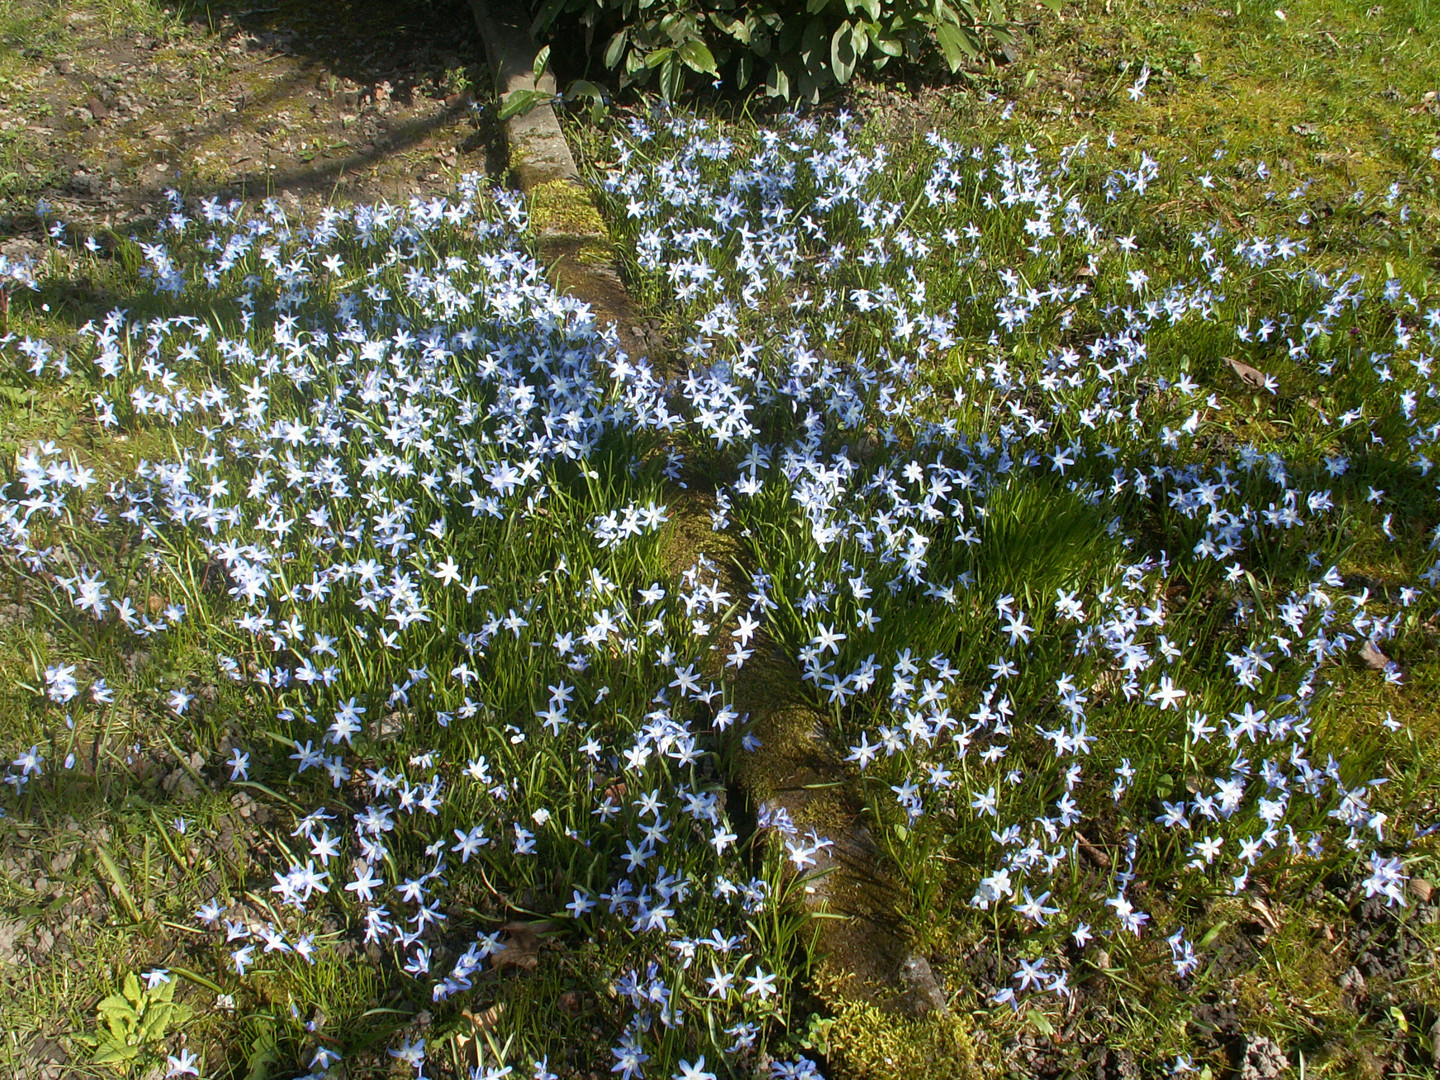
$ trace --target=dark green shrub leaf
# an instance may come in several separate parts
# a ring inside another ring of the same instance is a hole
[[[824,21],[818,18],[812,18],[806,24],[801,40],[800,57],[809,70],[814,70],[816,57],[821,51],[826,41],[825,26]]]
[[[765,93],[788,100],[815,100],[830,87],[852,81],[864,67],[877,72],[893,59],[918,59],[924,49],[938,48],[951,73],[980,58],[986,46],[1012,41],[1005,0],[734,0],[721,0],[702,8],[680,0],[531,0],[534,33],[541,37],[584,28],[588,50],[592,31],[602,26],[614,31],[604,39],[599,56],[608,70],[620,72],[620,85],[656,85],[667,100],[681,96],[697,74],[734,81],[737,88],[752,86],[763,76]],[[534,107],[534,100],[506,101],[505,116]],[[1041,0],[1054,11],[1064,0]],[[545,68],[537,56],[536,80]]]
[[[854,74],[858,58],[855,46],[856,29],[846,20],[835,32],[831,40],[831,68],[837,83],[846,84]]]
[[[571,82],[565,92],[564,96],[567,101],[586,99],[594,101],[604,101],[605,93],[602,87],[588,80],[579,79]]]
[[[718,72],[713,55],[703,42],[698,39],[691,39],[681,44],[678,50],[678,55],[690,69],[698,73],[714,75]]]
[[[936,37],[950,70],[954,73],[965,63],[966,59],[974,59],[978,57],[977,43],[973,40],[971,32],[965,28],[954,24],[942,22],[935,27]]]
[[[892,36],[872,36],[872,40],[877,49],[888,58],[899,58],[903,52],[903,42]]]
[[[852,44],[858,58],[863,58],[868,52],[870,42],[871,30],[870,24],[861,21],[855,23],[853,29]]]
[[[736,71],[736,85],[739,90],[748,85],[754,73],[754,59],[752,53],[742,53],[737,62]]]
[[[538,38],[544,36],[556,18],[564,9],[569,0],[546,0],[539,8],[531,25],[531,36]]]
[[[670,50],[671,55],[662,66],[660,76],[662,97],[671,101],[678,99],[684,89],[685,75],[685,67],[674,50]]]
[[[613,69],[617,67],[624,55],[628,37],[628,29],[622,29],[613,34],[607,45],[603,57],[604,63],[607,68]]]
[[[767,76],[765,85],[768,95],[788,100],[790,95],[790,82],[788,74],[779,64],[773,64]]]
[[[538,90],[522,89],[513,91],[506,96],[497,114],[502,121],[514,116],[527,114],[550,96]]]

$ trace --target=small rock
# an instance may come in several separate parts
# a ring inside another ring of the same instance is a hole
[[[69,1062],[68,1054],[59,1043],[43,1035],[36,1035],[28,1050],[27,1055],[30,1061],[36,1064],[62,1066]]]
[[[902,1008],[913,1016],[924,1016],[933,1013],[949,1015],[947,999],[935,976],[927,959],[922,955],[910,953],[901,962],[898,973],[899,981],[906,989],[902,1001]]]
[[[26,935],[26,926],[23,920],[0,921],[0,965],[14,962],[20,954],[19,945]]]
[[[401,711],[393,711],[382,716],[377,726],[373,736],[378,742],[387,742],[396,738],[406,730],[410,723],[411,718],[409,713]]]
[[[1240,1065],[1240,1080],[1276,1080],[1287,1071],[1289,1063],[1285,1053],[1275,1041],[1266,1036],[1251,1036],[1246,1038],[1244,1052]]]
[[[166,775],[162,780],[161,784],[162,790],[169,794],[175,795],[184,800],[194,799],[199,793],[199,789],[190,774],[182,768],[177,768]]]
[[[1366,985],[1364,976],[1356,966],[1352,965],[1337,978],[1337,985],[1343,990],[1357,994],[1363,993]]]

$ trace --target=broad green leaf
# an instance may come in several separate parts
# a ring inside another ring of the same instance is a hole
[[[754,72],[754,56],[749,52],[744,52],[738,59],[736,67],[736,83],[737,89],[742,89],[749,84]]]
[[[514,116],[527,114],[550,96],[538,90],[522,90],[513,91],[506,96],[497,114],[502,121]]]
[[[1056,1034],[1056,1030],[1049,1018],[1037,1008],[1031,1008],[1026,1012],[1032,1026],[1042,1035],[1052,1039]]]
[[[779,56],[784,57],[789,56],[796,51],[802,34],[805,28],[804,24],[800,18],[795,17],[787,19],[780,25],[775,47]]]
[[[1063,5],[1063,0],[1041,0],[1042,3],[1054,13],[1059,13]]]
[[[1207,948],[1212,944],[1227,925],[1228,921],[1222,920],[1209,929],[1200,940],[1197,944],[1197,947],[1202,949]]]
[[[603,101],[605,94],[604,89],[591,81],[578,79],[572,82],[566,90],[564,96],[568,100],[577,100],[582,98],[597,101]]]
[[[807,0],[806,7],[806,13],[813,15],[822,12],[829,4],[830,0]]]
[[[668,101],[674,101],[678,99],[683,91],[685,79],[685,67],[679,60],[672,50],[672,54],[666,63],[662,66],[660,76],[662,97]]]
[[[868,53],[871,37],[871,25],[863,21],[857,21],[853,26],[852,43],[858,61]]]
[[[172,1004],[167,1003],[161,1003],[148,1007],[139,1027],[137,1041],[141,1044],[148,1042],[151,1038],[163,1036],[171,1017]]]
[[[532,22],[530,30],[532,38],[542,37],[555,19],[565,7],[569,0],[546,0]]]
[[[677,45],[692,37],[695,32],[695,25],[688,13],[676,11],[667,15],[660,21],[659,31]]]
[[[701,41],[697,39],[692,39],[683,43],[678,50],[678,55],[690,69],[698,73],[709,74],[715,74],[717,70],[714,58],[707,46]]]
[[[728,18],[716,13],[711,13],[710,20],[713,25],[727,35],[742,44],[749,44],[751,39],[752,27],[750,23],[739,19]]]
[[[118,1046],[108,1045],[96,1053],[92,1060],[93,1064],[106,1065],[120,1064],[135,1060],[139,1053],[139,1048],[130,1046]]]
[[[942,22],[935,29],[936,37],[952,73],[959,70],[967,58],[974,60],[978,55],[978,51],[969,32],[965,28]]]
[[[896,38],[887,36],[872,36],[873,43],[877,49],[887,57],[897,58],[903,54],[903,43]]]
[[[644,66],[651,69],[659,67],[670,61],[675,54],[675,48],[666,46],[654,50],[645,57]]]
[[[134,1019],[138,1015],[131,1003],[119,994],[111,994],[102,999],[96,1006],[97,1012],[104,1016],[115,1015],[130,1019]]]
[[[831,68],[837,82],[843,85],[849,81],[854,73],[857,61],[855,42],[856,30],[847,20],[833,33],[831,41]]]
[[[817,56],[824,47],[826,40],[824,21],[818,18],[812,18],[806,25],[801,40],[800,57],[807,67],[813,67]]]
[[[551,49],[550,45],[544,45],[537,53],[532,66],[532,76],[533,82],[538,83],[544,71],[550,55]]]
[[[273,1031],[267,1029],[253,1040],[246,1062],[249,1067],[246,1076],[247,1080],[265,1080],[271,1074],[271,1066],[279,1063],[280,1057]]]
[[[623,57],[628,39],[628,29],[621,29],[614,34],[607,44],[603,57],[604,62],[607,68],[613,69],[618,66]]]
[[[779,64],[773,64],[767,74],[765,85],[767,93],[773,97],[778,97],[784,100],[789,100],[790,82],[788,74]]]

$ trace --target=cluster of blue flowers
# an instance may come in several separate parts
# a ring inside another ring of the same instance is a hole
[[[716,527],[739,530],[771,589],[766,630],[784,645],[849,748],[846,760],[892,802],[912,839],[918,827],[977,862],[972,906],[999,909],[1017,938],[1064,926],[1080,948],[1100,932],[1139,935],[1150,920],[1130,887],[1150,876],[1139,853],[1175,850],[1204,889],[1241,894],[1259,865],[1377,844],[1404,847],[1375,807],[1374,760],[1315,734],[1332,666],[1366,644],[1392,684],[1403,678],[1379,646],[1434,609],[1440,530],[1432,528],[1440,391],[1433,376],[1440,317],[1391,277],[1378,286],[1341,266],[1307,263],[1305,238],[1234,236],[1217,222],[1190,230],[1182,250],[1147,250],[1133,231],[1157,193],[1160,164],[1140,153],[1138,167],[1091,166],[1084,141],[1045,160],[1032,148],[966,146],[936,135],[903,195],[884,147],[857,146],[844,116],[830,129],[804,120],[745,143],[688,118],[633,122],[603,183],[644,271],[677,302],[685,325],[695,426],[731,464],[716,494]],[[1246,442],[1233,430],[1239,371],[1276,396],[1278,369],[1307,389],[1307,445]],[[1337,567],[1353,529],[1407,547],[1409,580],[1349,590]],[[1110,895],[1090,898],[1066,887],[1087,821],[1123,821]],[[1402,859],[1373,850],[1364,891],[1404,905]],[[997,1004],[1031,988],[1069,995],[1065,971],[1020,970]],[[1312,226],[1305,186],[1263,198]],[[1199,963],[1181,927],[1169,940],[1179,976]],[[917,865],[935,848],[910,841]],[[1241,178],[1270,179],[1262,162]],[[1377,201],[1393,211],[1398,184]],[[1187,182],[1213,188],[1209,172]]]
[[[207,199],[192,220],[178,195],[158,237],[139,246],[152,289],[182,313],[140,319],[122,308],[85,327],[72,354],[30,337],[0,341],[27,377],[89,384],[94,418],[133,448],[129,471],[45,444],[24,450],[0,495],[5,557],[74,607],[79,642],[200,633],[234,699],[265,711],[226,762],[231,783],[288,770],[298,813],[269,907],[217,898],[198,911],[230,976],[325,958],[337,912],[358,944],[386,951],[434,1004],[493,989],[508,915],[474,916],[484,896],[552,909],[574,936],[608,943],[619,1076],[712,1077],[705,1060],[754,1060],[788,1006],[791,977],[773,933],[782,892],[830,843],[780,814],[749,836],[725,804],[735,755],[764,751],[731,693],[757,647],[779,650],[823,709],[854,777],[903,829],[897,862],[954,846],[973,868],[969,903],[1003,934],[1047,942],[993,1001],[1068,994],[1071,958],[1098,936],[1147,934],[1152,868],[1169,851],[1203,888],[1240,893],[1277,862],[1369,847],[1366,892],[1403,905],[1405,872],[1378,787],[1323,736],[1328,667],[1434,609],[1440,529],[1425,536],[1440,423],[1432,366],[1440,322],[1398,283],[1308,264],[1304,239],[1231,236],[1218,224],[1194,230],[1183,253],[1154,257],[1128,227],[1160,186],[1160,164],[1099,168],[1083,143],[1044,160],[1031,148],[963,146],[932,134],[897,189],[893,154],[807,120],[742,141],[686,119],[633,122],[603,183],[640,268],[684,327],[681,376],[625,352],[582,302],[555,293],[526,249],[524,205],[469,178],[451,198],[322,213],[312,225]],[[1276,370],[1312,386],[1313,445],[1256,445],[1231,431],[1232,357],[1262,374],[1257,393],[1277,394]],[[749,590],[703,553],[674,568],[664,539],[677,486],[703,476],[714,485],[708,524],[740,542]],[[115,687],[61,646],[44,677],[58,746],[114,706]],[[1341,530],[1370,526],[1416,555],[1415,577],[1393,588],[1347,588]],[[1098,894],[1069,888],[1081,850],[1103,841],[1114,851]],[[39,743],[16,758],[5,779],[18,792],[46,769]],[[1181,926],[1160,935],[1181,978],[1200,963]],[[194,686],[165,688],[163,707],[192,716]],[[775,1076],[819,1075],[803,1058],[775,1063]],[[325,1044],[309,1067],[323,1076],[342,1050]],[[423,1039],[393,1051],[423,1072]],[[533,1047],[537,1078],[561,1047]]]

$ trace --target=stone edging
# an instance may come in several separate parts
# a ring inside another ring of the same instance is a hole
[[[646,351],[636,331],[635,310],[614,264],[614,253],[603,221],[591,202],[549,99],[524,112],[507,118],[502,125],[512,175],[518,188],[528,196],[531,228],[539,243],[539,256],[550,271],[557,288],[589,304],[598,320],[615,322],[624,351],[635,357]],[[498,6],[486,0],[471,0],[471,6],[496,83],[497,97],[502,104],[517,92],[538,91],[552,99],[557,93],[555,78],[547,66],[536,80],[533,67],[537,51],[530,34],[525,6],[514,1]]]
[[[794,693],[794,672],[787,671],[773,681],[755,676],[754,667],[736,688],[736,696],[751,715],[766,747],[759,761],[748,762],[737,779],[759,808],[785,809],[800,826],[816,825],[835,840],[834,852],[819,854],[821,876],[806,892],[805,903],[813,910],[843,915],[842,920],[822,919],[819,946],[830,959],[824,964],[840,995],[883,1000],[892,1009],[911,1016],[937,1015],[949,1020],[946,997],[924,957],[910,952],[896,923],[890,885],[874,877],[875,851],[855,806],[846,805],[844,769],[816,735],[826,718]],[[557,288],[588,303],[598,320],[615,322],[623,349],[633,357],[646,354],[634,306],[617,271],[607,230],[584,185],[549,99],[502,122],[512,176],[520,190],[529,197],[531,229]],[[535,47],[524,8],[513,1],[501,12],[487,0],[470,0],[501,103],[517,92],[539,91],[553,99],[557,85],[548,67],[534,78]],[[693,510],[679,528],[708,526],[707,515]]]

